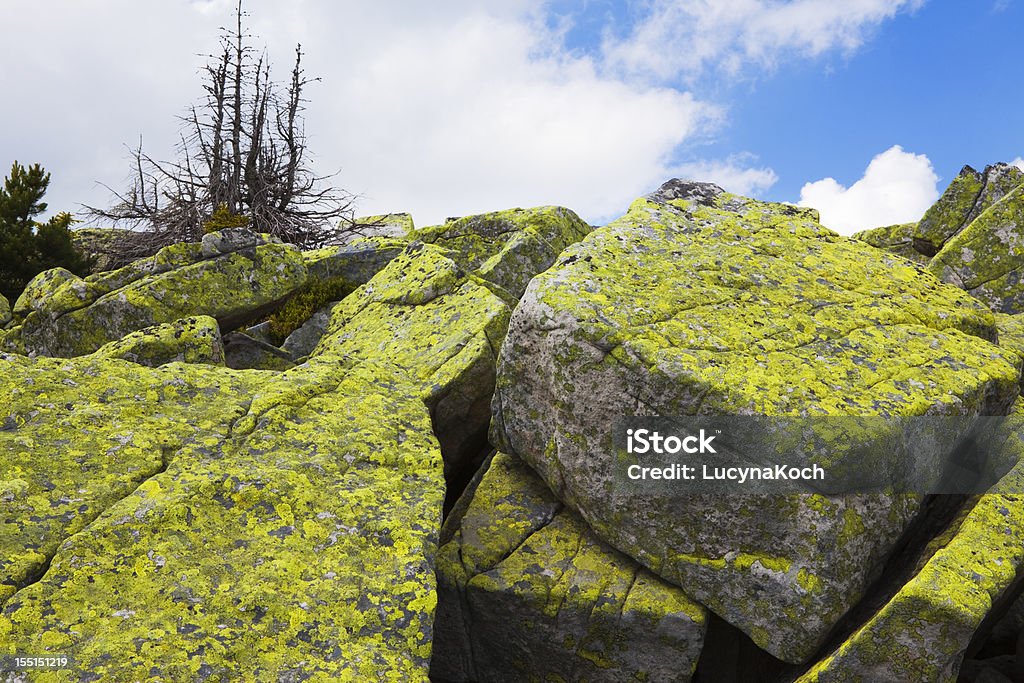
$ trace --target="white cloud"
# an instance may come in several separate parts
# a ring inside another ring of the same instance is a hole
[[[801,190],[799,205],[819,209],[823,224],[843,234],[850,234],[864,229],[919,220],[924,213],[938,198],[937,177],[928,156],[906,152],[898,144],[872,158],[862,178],[847,188],[831,177],[805,184]]]
[[[1019,168],[1024,172],[1024,157],[1017,156],[1017,158],[1010,162],[1010,165],[1015,166]]]
[[[609,65],[630,73],[639,73],[663,80],[681,76],[692,78],[710,67],[718,67],[729,73],[736,73],[745,65],[772,66],[780,56],[791,53],[803,56],[817,56],[835,48],[849,52],[862,45],[871,29],[900,12],[917,10],[926,0],[795,0],[787,2],[772,0],[734,0],[726,3],[713,0],[653,0],[653,10],[625,37],[606,36],[605,48]]]
[[[750,165],[756,160],[750,155],[735,155],[723,160],[703,160],[681,165],[672,169],[672,175],[688,179],[706,182],[712,182],[735,194],[750,196],[757,196],[772,187],[778,181],[778,176],[771,168],[765,167],[756,168]]]
[[[850,49],[862,41],[865,29],[920,0],[855,0],[838,11],[822,0],[713,2],[688,0],[676,12],[666,0],[656,0],[629,41],[604,43],[611,53],[569,51],[564,42],[567,21],[552,23],[545,0],[454,0],[442,3],[245,0],[253,33],[266,44],[278,78],[285,78],[295,42],[302,42],[308,74],[324,78],[308,88],[307,131],[317,173],[340,171],[336,184],[362,195],[359,212],[411,211],[418,226],[437,222],[451,215],[549,203],[567,205],[592,222],[620,214],[632,200],[675,174],[713,180],[737,192],[757,194],[775,183],[775,173],[745,155],[680,164],[678,159],[725,124],[726,107],[685,89],[652,82],[634,70],[677,70],[691,56],[697,63],[763,61],[785,47],[813,55],[834,47]],[[169,0],[143,3],[132,0],[49,0],[45,3],[15,3],[0,23],[0,59],[5,65],[5,91],[19,94],[0,108],[0,150],[24,163],[41,162],[54,176],[47,198],[53,210],[106,203],[110,196],[96,181],[120,188],[129,171],[126,147],[145,135],[145,150],[158,159],[173,158],[178,115],[201,94],[197,70],[217,44],[217,27],[230,21],[234,0]],[[680,37],[696,40],[683,51],[672,45]],[[41,27],[45,27],[46,50],[39,49]]]

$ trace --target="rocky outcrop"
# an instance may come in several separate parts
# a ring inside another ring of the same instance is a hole
[[[240,332],[231,332],[223,337],[224,347],[225,363],[229,368],[277,371],[287,370],[295,366],[292,355],[269,343],[249,336]]]
[[[438,560],[439,610],[435,625],[435,643],[431,674],[445,681],[583,680],[592,681],[688,681],[695,668],[703,641],[706,613],[680,590],[655,576],[634,561],[602,543],[573,511],[564,507],[529,467],[512,457],[498,453],[476,486],[467,492],[446,523]]]
[[[15,312],[25,316],[20,333],[26,352],[41,355],[69,357],[91,353],[107,343],[144,328],[195,315],[208,315],[217,319],[222,331],[229,331],[277,305],[306,282],[307,272],[301,253],[294,246],[272,243],[260,236],[244,230],[234,230],[231,235],[217,233],[204,236],[204,244],[168,246],[153,257],[135,262],[118,271],[103,273],[83,279],[55,270],[40,274],[23,293]]]
[[[624,414],[892,415],[1005,413],[1017,393],[1019,357],[988,342],[996,337],[992,313],[960,291],[943,285],[908,262],[837,235],[817,224],[815,214],[792,206],[767,204],[730,195],[715,186],[674,181],[652,196],[636,201],[625,216],[564,251],[554,266],[532,281],[516,311],[501,353],[492,435],[497,447],[530,463],[562,501],[580,513],[599,537],[689,593],[773,655],[789,662],[804,662],[868,586],[898,538],[916,516],[919,501],[911,496],[701,496],[669,498],[615,496],[610,457],[616,452],[610,427]]]
[[[1024,183],[1019,183],[1016,188],[991,205],[974,220],[948,241],[929,264],[929,270],[944,281],[965,289],[994,310],[1010,314],[1024,312],[1024,282],[1021,271],[1024,260]]]
[[[513,304],[461,269],[441,247],[416,244],[340,304],[327,335],[303,366],[272,372],[175,363],[154,368],[93,355],[67,360],[8,356],[0,380],[3,391],[23,387],[1,434],[15,460],[1,470],[17,477],[0,485],[10,500],[24,501],[15,518],[33,520],[0,537],[0,557],[14,558],[3,579],[6,602],[0,615],[0,653],[59,650],[73,655],[77,672],[112,679],[144,678],[285,680],[324,677],[364,680],[426,680],[435,605],[434,565],[445,492],[440,436],[465,429],[485,434],[489,413],[466,415],[460,407],[490,401],[496,347],[500,345]],[[259,266],[261,251],[283,249],[276,244],[241,245],[231,239],[228,253],[202,259],[202,245],[180,246],[173,254],[200,266],[246,255]],[[121,290],[152,285],[169,275],[180,278],[185,265],[150,275],[106,274]],[[82,448],[63,448],[65,462],[44,458],[82,430]],[[212,288],[202,296],[235,291],[223,282],[203,280]],[[306,266],[302,257],[271,270],[287,273],[292,262]],[[58,376],[64,384],[61,393],[47,388]],[[59,400],[41,412],[31,404]],[[133,263],[134,274],[157,264]],[[84,310],[96,314],[102,296]],[[94,491],[80,482],[95,479]]]
[[[0,329],[12,320],[12,314],[9,302],[1,293],[0,296]]]
[[[1024,181],[1024,172],[1013,166],[1000,163],[987,167],[980,173],[969,166],[964,167],[933,206],[929,208],[913,232],[914,245],[918,252],[928,257],[936,255],[948,241],[969,225],[991,206],[999,201]]]

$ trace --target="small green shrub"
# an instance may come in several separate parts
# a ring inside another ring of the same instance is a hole
[[[210,218],[202,224],[204,234],[232,228],[244,228],[249,226],[250,218],[247,216],[235,213],[229,209],[226,204],[220,203]]]
[[[345,278],[338,277],[313,281],[298,292],[279,309],[269,316],[270,328],[270,337],[275,344],[281,344],[288,336],[328,303],[341,300],[355,289]]]

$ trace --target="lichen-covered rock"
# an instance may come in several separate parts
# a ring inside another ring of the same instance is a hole
[[[810,656],[842,614],[857,600],[918,508],[913,496],[694,496],[688,497],[616,496],[611,471],[615,448],[611,427],[624,416],[636,414],[688,415],[697,414],[839,415],[1005,414],[1017,393],[1019,358],[986,341],[995,338],[993,314],[960,291],[943,285],[911,263],[820,227],[812,213],[787,205],[767,204],[730,195],[711,185],[671,181],[660,193],[637,201],[623,217],[567,249],[552,268],[533,279],[514,315],[501,354],[492,435],[497,446],[528,461],[562,500],[579,512],[601,538],[688,592],[777,658],[796,663]]]
[[[280,239],[268,234],[258,234],[247,228],[230,228],[206,234],[201,239],[200,252],[204,260],[244,250],[248,250],[264,244],[281,243]]]
[[[8,300],[0,293],[0,328],[3,328],[12,318],[12,312]]]
[[[581,220],[575,213],[562,207],[549,206],[524,210],[516,209],[466,217],[424,229],[416,234],[417,239],[449,249],[456,253],[455,260],[461,267],[502,288],[518,299],[533,275],[546,269],[567,246],[581,239],[593,229]]]
[[[429,407],[446,459],[446,474],[474,470],[485,441],[498,352],[512,311],[509,303],[463,272],[446,249],[415,242],[365,285],[348,296],[333,309],[331,325],[309,357],[329,356],[345,358],[348,362],[387,357],[389,367],[400,379],[423,388],[423,399]]]
[[[1012,453],[1018,464],[988,492],[972,500],[973,505],[949,540],[936,550],[918,572],[874,615],[834,651],[799,679],[798,683],[900,683],[904,681],[954,682],[967,646],[994,604],[1024,578],[1024,443],[1024,412],[1017,411],[1010,419],[1013,425],[1004,448]]]
[[[225,355],[217,320],[208,316],[196,316],[146,328],[129,334],[117,341],[106,344],[92,355],[98,359],[120,358],[139,364],[154,367],[173,362],[177,362],[224,365]]]
[[[70,357],[89,353],[136,330],[194,315],[208,315],[217,319],[222,330],[230,330],[277,304],[305,283],[307,274],[301,254],[293,245],[265,244],[259,246],[196,262],[132,280],[125,285],[103,294],[76,308],[65,307],[34,311],[26,317],[21,333],[26,349],[38,355]],[[170,257],[169,247],[161,251],[154,259]],[[93,288],[104,286],[95,281],[81,281]],[[77,287],[77,282],[69,282],[61,290]],[[141,268],[140,261],[125,268]]]
[[[923,265],[927,264],[930,259],[916,250],[914,246],[914,233],[917,223],[904,223],[870,229],[854,234],[853,238],[863,241],[875,247],[898,255]]]
[[[259,379],[208,366],[179,365],[153,369],[123,361],[92,356],[73,360],[0,356],[0,394],[5,398],[0,409],[0,603],[37,578],[62,542],[87,526],[101,512],[162,469],[187,443],[214,444],[227,435],[232,420],[241,416]]]
[[[703,640],[706,613],[679,590],[597,539],[575,513],[563,507],[532,470],[519,460],[498,453],[476,487],[447,520],[438,561],[439,600],[431,674],[441,680],[456,681],[688,681],[694,670]]]
[[[42,310],[49,305],[52,310],[52,301],[56,296],[59,290],[64,289],[64,285],[72,285],[68,290],[79,293],[84,292],[84,281],[80,278],[64,268],[54,268],[39,273],[29,281],[15,303],[13,310],[14,315],[22,317],[35,310]]]
[[[234,332],[224,335],[223,340],[225,359],[225,363],[228,367],[236,369],[249,369],[275,371],[283,371],[291,368],[295,365],[293,357],[281,349],[271,344],[254,338],[239,332]]]
[[[929,270],[942,280],[962,288],[994,310],[1010,314],[1024,312],[1024,279],[1020,276],[1024,265],[1024,183],[1020,183],[1017,188],[992,205],[945,244],[929,265]]]
[[[311,280],[327,280],[342,278],[353,288],[367,282],[404,249],[407,245],[406,241],[389,238],[366,238],[338,246],[331,246],[302,253]]]
[[[60,547],[43,577],[9,597],[0,615],[0,654],[59,652],[73,657],[72,675],[109,680],[309,680],[427,680],[435,594],[433,569],[444,489],[440,457],[426,410],[412,388],[394,383],[382,369],[368,364],[345,368],[324,360],[275,379],[322,388],[297,404],[272,387],[258,393],[245,420],[220,420],[220,426],[175,449],[164,472],[155,472]],[[129,434],[144,425],[127,422],[117,428]],[[196,409],[209,410],[209,401],[195,401]]]
[[[986,167],[982,174],[969,166],[964,167],[933,206],[929,208],[913,232],[915,250],[928,257],[936,255],[948,241],[982,214],[987,209],[1024,182],[1024,173],[1014,166],[1000,163]]]

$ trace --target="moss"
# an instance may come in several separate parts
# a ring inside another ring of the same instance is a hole
[[[204,234],[208,234],[226,229],[241,228],[247,228],[250,223],[250,217],[245,215],[236,214],[225,204],[223,203],[218,205],[209,219],[202,224]]]
[[[965,166],[950,184],[936,203],[928,209],[913,233],[913,237],[927,245],[927,256],[934,255],[946,242],[963,228],[984,186],[984,177],[969,166]]]
[[[352,286],[347,279],[338,277],[326,280],[312,280],[296,293],[268,318],[270,325],[269,330],[271,339],[274,344],[279,345],[315,313],[329,303],[342,300],[352,291]]]

